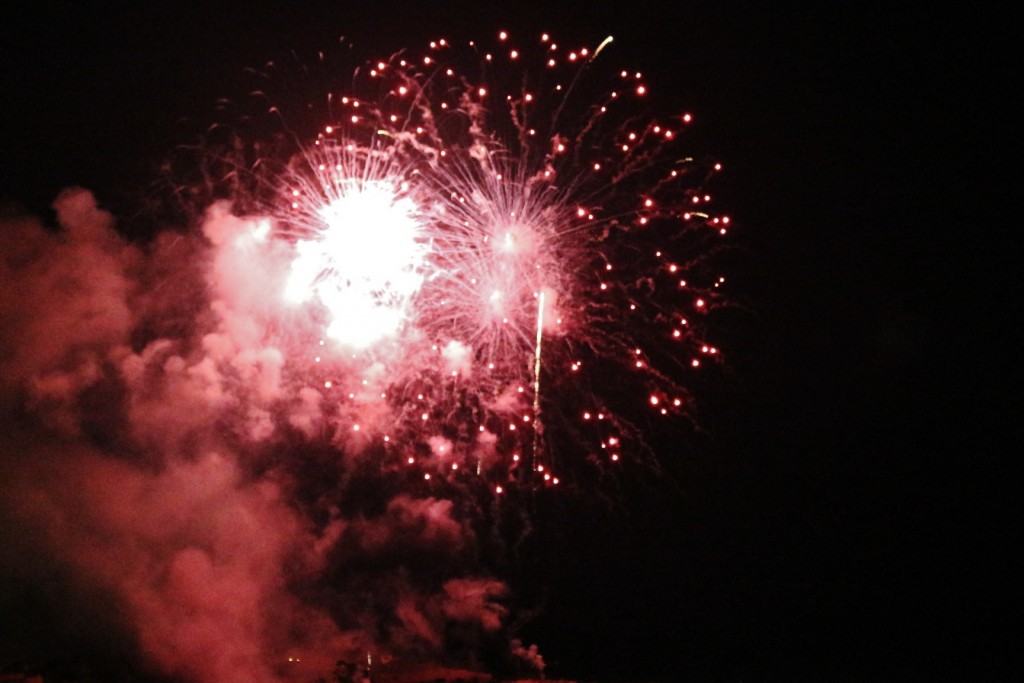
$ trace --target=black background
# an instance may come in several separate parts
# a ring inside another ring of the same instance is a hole
[[[41,214],[63,186],[84,185],[116,212],[135,179],[150,172],[176,140],[178,119],[207,112],[242,70],[297,48],[314,49],[343,35],[370,56],[439,37],[473,38],[505,29],[523,37],[549,31],[561,40],[595,43],[611,32],[617,61],[643,69],[654,91],[698,116],[695,135],[727,165],[716,192],[736,222],[729,291],[745,312],[727,318],[718,336],[728,367],[704,393],[699,444],[659,443],[679,485],[636,492],[621,511],[568,530],[544,615],[525,627],[551,662],[551,676],[674,680],[678,678],[884,680],[958,677],[989,670],[1012,652],[1008,583],[1015,538],[1003,485],[1009,477],[1003,420],[1009,406],[995,380],[1014,375],[1009,248],[1015,223],[992,209],[1011,195],[1010,83],[1013,67],[1003,19],[978,7],[924,12],[837,2],[750,9],[741,3],[533,3],[353,3],[321,1],[31,5],[6,9],[2,24],[0,196]]]

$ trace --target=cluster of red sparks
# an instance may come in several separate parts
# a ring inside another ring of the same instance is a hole
[[[612,90],[592,94],[603,86],[593,66],[612,38],[593,48],[565,49],[545,33],[532,48],[517,48],[503,31],[492,50],[436,39],[422,54],[400,53],[360,68],[349,92],[327,95],[333,117],[277,181],[274,231],[259,227],[255,239],[282,241],[292,250],[281,297],[317,322],[306,352],[349,440],[378,449],[382,463],[419,471],[423,478],[479,476],[499,495],[510,485],[558,485],[560,478],[543,430],[555,417],[592,442],[591,462],[619,462],[633,433],[626,419],[588,388],[594,383],[643,387],[633,400],[664,416],[688,411],[684,375],[719,355],[716,347],[700,339],[694,321],[716,304],[723,279],[702,266],[709,240],[727,234],[730,217],[715,213],[705,183],[721,164],[687,157],[680,149],[690,113],[657,120],[639,116],[651,91],[640,72],[615,71]],[[638,378],[619,384],[616,371]]]

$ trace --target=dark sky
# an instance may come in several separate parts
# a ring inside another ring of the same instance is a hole
[[[992,134],[1010,119],[996,96],[1009,84],[1009,63],[998,20],[973,11],[916,12],[851,3],[809,3],[803,9],[747,9],[742,3],[558,2],[527,4],[444,2],[360,4],[322,1],[300,3],[137,3],[124,8],[71,2],[62,10],[37,3],[9,11],[1,26],[0,196],[42,213],[61,187],[81,184],[117,211],[130,188],[176,143],[177,119],[204,116],[244,67],[345,36],[369,55],[444,36],[487,36],[500,28],[593,41],[614,33],[616,58],[645,70],[649,82],[700,119],[695,136],[728,167],[715,189],[737,224],[728,275],[740,311],[723,319],[719,339],[728,367],[704,392],[700,419],[709,435],[694,445],[660,444],[684,453],[673,473],[679,486],[632,496],[621,516],[610,515],[570,535],[546,615],[528,628],[562,676],[673,678],[679,671],[725,680],[921,678],[990,665],[1011,640],[995,626],[1009,609],[1000,603],[1013,537],[1001,519],[1007,500],[988,484],[1004,476],[991,372],[1010,369],[999,361],[1012,342],[989,332],[1007,294],[986,272],[1009,260],[992,247],[1007,229],[989,216],[990,167],[1010,158]]]

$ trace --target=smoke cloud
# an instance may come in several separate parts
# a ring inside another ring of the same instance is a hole
[[[58,226],[50,228],[31,216],[11,215],[0,219],[0,397],[5,437],[0,446],[0,529],[6,545],[0,556],[0,580],[43,595],[38,607],[56,615],[48,629],[74,631],[88,620],[99,641],[137,649],[149,671],[187,681],[227,683],[309,680],[329,673],[335,661],[434,659],[472,665],[474,647],[507,637],[508,588],[481,565],[478,535],[459,502],[376,472],[373,449],[352,425],[386,425],[389,415],[372,367],[362,374],[362,392],[342,407],[326,387],[312,322],[281,303],[291,245],[267,238],[272,226],[266,220],[235,216],[224,203],[209,208],[199,232],[166,231],[141,244],[128,242],[115,230],[115,221],[85,189],[68,189],[54,203]],[[5,607],[20,606],[3,635],[29,649],[26,607],[12,598]],[[516,641],[507,652],[543,670],[540,654]],[[444,355],[453,370],[469,371],[464,351],[453,346]],[[442,456],[445,443],[438,439],[431,447]],[[331,371],[345,380],[343,365]]]

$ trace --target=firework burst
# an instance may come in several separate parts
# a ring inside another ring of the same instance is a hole
[[[587,486],[631,462],[659,465],[643,438],[653,420],[689,415],[691,379],[719,351],[701,336],[723,281],[706,259],[728,227],[704,186],[719,166],[687,154],[688,114],[648,118],[649,85],[638,72],[613,69],[609,42],[568,49],[545,36],[523,48],[502,32],[490,46],[439,41],[359,67],[346,90],[327,89],[326,108],[314,107],[315,132],[295,134],[289,117],[257,94],[263,117],[249,117],[243,130],[215,126],[186,162],[194,176],[178,185],[191,207],[202,206],[201,235],[164,229],[145,244],[128,243],[88,191],[68,190],[55,203],[62,235],[25,222],[8,222],[2,311],[11,347],[0,356],[0,394],[15,416],[14,451],[0,460],[8,495],[0,513],[22,548],[42,547],[88,587],[106,586],[148,658],[170,677],[201,681],[312,680],[341,657],[406,662],[440,656],[465,665],[484,644],[513,635],[511,590],[497,577],[538,549],[524,542],[534,528],[534,503],[561,505],[564,498],[536,492]],[[542,670],[539,654],[514,642],[506,654]]]
[[[651,92],[641,72],[604,69],[611,37],[594,47],[565,48],[546,34],[528,48],[518,48],[504,31],[491,48],[436,39],[421,53],[406,51],[361,66],[346,91],[328,93],[320,130],[281,168],[262,157],[260,212],[274,217],[273,241],[284,241],[292,249],[280,298],[303,322],[290,361],[313,372],[341,418],[342,432],[383,448],[382,462],[420,472],[424,479],[481,475],[498,494],[512,483],[558,484],[565,465],[546,444],[544,425],[555,423],[592,455],[582,459],[602,468],[643,452],[641,431],[630,426],[642,405],[657,416],[688,413],[687,376],[719,351],[700,337],[700,320],[716,303],[722,279],[704,268],[711,242],[727,233],[730,218],[715,212],[705,184],[721,165],[685,154],[685,132],[693,117],[685,113],[659,119],[643,116]]]

